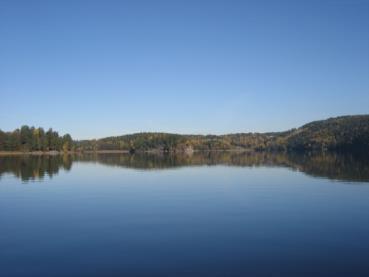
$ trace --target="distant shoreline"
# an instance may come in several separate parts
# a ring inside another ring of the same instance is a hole
[[[352,116],[343,116],[310,122],[300,127],[281,132],[267,133],[239,133],[223,135],[190,135],[155,132],[146,132],[88,140],[73,140],[69,133],[61,136],[51,128],[45,132],[43,128],[37,128],[24,125],[19,129],[9,132],[0,131],[0,155],[59,155],[63,153],[183,153],[191,154],[196,151],[212,152],[217,151],[235,151],[239,152],[268,151],[358,151],[369,153],[369,115],[354,115]],[[45,149],[54,149],[51,151],[42,151]]]
[[[45,155],[50,156],[54,156],[68,154],[68,155],[73,154],[135,154],[133,153],[142,154],[164,154],[162,153],[169,154],[175,154],[173,153],[182,154],[191,154],[185,151],[171,151],[167,152],[159,150],[152,150],[131,152],[127,150],[100,150],[94,151],[88,150],[90,151],[66,151],[68,152],[62,151],[30,151],[26,152],[18,151],[0,151],[0,156],[22,156],[22,155],[26,156],[30,155],[37,156]],[[240,152],[238,153],[245,152],[256,152],[250,149],[215,149],[211,150],[195,150],[191,152]]]
[[[8,156],[27,155],[36,155],[34,156],[43,155],[51,155],[49,156],[55,155],[74,154],[93,153],[129,153],[129,151],[123,150],[100,150],[98,151],[29,151],[25,152],[19,151],[0,151],[0,156]]]

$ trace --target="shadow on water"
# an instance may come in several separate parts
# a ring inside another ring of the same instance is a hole
[[[369,182],[369,160],[368,155],[351,154],[343,153],[281,153],[259,152],[196,152],[192,154],[151,154],[147,153],[143,154],[92,154],[60,155],[51,156],[45,155],[35,156],[31,155],[25,156],[10,156],[0,157],[0,178],[5,173],[11,173],[23,181],[36,180],[41,180],[46,176],[51,177],[59,173],[60,168],[67,171],[71,170],[73,162],[96,162],[100,164],[111,166],[147,170],[157,170],[193,166],[205,166],[221,165],[241,167],[283,167],[303,172],[311,176],[320,177],[343,181],[362,182]]]

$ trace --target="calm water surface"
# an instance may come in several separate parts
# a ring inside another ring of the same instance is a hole
[[[367,157],[337,154],[284,154],[196,153],[190,156],[160,155],[125,155],[119,154],[60,156],[30,156],[0,157],[0,276],[369,276],[369,163]]]

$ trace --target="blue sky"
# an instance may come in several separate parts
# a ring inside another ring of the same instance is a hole
[[[181,133],[214,133],[279,131],[289,129],[310,121],[340,115],[369,113],[369,0],[273,1],[39,1],[2,0],[0,6],[0,129],[12,130],[24,124],[54,128],[62,133],[68,132],[75,138],[94,138],[143,131],[161,131]]]

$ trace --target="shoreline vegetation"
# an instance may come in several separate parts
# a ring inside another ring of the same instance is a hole
[[[249,152],[272,151],[282,152],[291,151],[364,151],[369,153],[369,115],[355,115],[351,116],[343,116],[312,122],[297,128],[282,132],[258,133],[240,133],[221,135],[186,135],[166,133],[142,133],[88,140],[73,140],[69,134],[61,136],[51,128],[45,132],[43,128],[24,126],[11,132],[4,132],[0,130],[0,155],[53,155],[83,153],[181,153],[224,151]]]
[[[103,154],[116,153],[128,154],[129,152],[130,151],[120,150],[111,150],[113,151],[105,150],[99,150],[97,151],[24,151],[26,152],[18,151],[0,151],[0,156],[13,155],[36,155],[34,156],[43,155],[51,155],[49,156],[57,155],[74,154],[85,153],[89,154],[94,153],[99,153]]]
[[[0,156],[6,156],[13,155],[11,156],[26,155],[35,155],[33,156],[46,155],[53,156],[69,154],[133,154],[133,152],[126,150],[85,150],[81,151],[78,150],[74,151],[28,151],[24,152],[20,151],[0,151]],[[165,152],[158,150],[137,151],[137,153],[144,154],[151,154],[172,153],[185,154],[192,155],[190,154],[195,153],[202,152],[200,153],[213,152],[227,152],[246,153],[255,152],[249,149],[214,149],[212,150],[196,150],[184,152]]]

